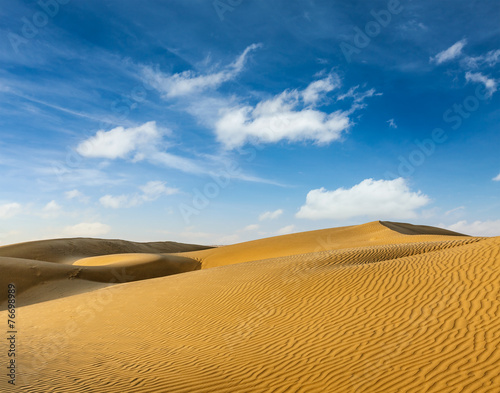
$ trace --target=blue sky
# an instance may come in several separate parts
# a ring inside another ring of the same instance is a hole
[[[90,236],[145,241],[168,240],[210,244],[224,244],[287,233],[362,223],[380,219],[441,226],[474,235],[500,235],[499,85],[500,81],[500,4],[496,1],[236,1],[100,1],[44,0],[11,2],[1,9],[0,72],[0,244],[55,237]]]

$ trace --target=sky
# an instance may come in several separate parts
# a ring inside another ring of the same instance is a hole
[[[0,245],[47,238],[70,237],[118,238],[137,241],[173,241],[217,245],[297,232],[384,220],[438,226],[472,235],[500,236],[500,91],[500,5],[499,1],[425,0],[356,1],[282,0],[171,0],[167,1],[93,0],[8,1],[0,11]]]

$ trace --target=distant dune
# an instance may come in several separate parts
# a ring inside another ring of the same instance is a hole
[[[125,253],[169,253],[199,250],[212,248],[208,246],[204,246],[171,242],[156,242],[142,243],[120,240],[99,239],[89,238],[70,238],[66,239],[61,239],[37,241],[22,243],[0,247],[0,256],[36,260],[49,262],[66,263],[70,264],[79,259],[89,257]]]
[[[0,248],[3,287],[12,281],[19,287],[18,338],[23,355],[18,356],[17,392],[180,392],[191,393],[214,392],[462,392],[500,393],[500,238],[471,237],[437,228],[390,222],[373,222],[363,225],[328,229],[275,237],[210,249],[200,246],[159,243],[142,244],[88,239],[62,239]],[[6,311],[0,311],[2,322],[7,320]]]

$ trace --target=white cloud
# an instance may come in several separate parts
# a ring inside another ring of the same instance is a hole
[[[293,232],[295,228],[295,225],[289,225],[280,229],[275,233],[278,235],[284,235],[289,234]]]
[[[142,76],[146,82],[163,94],[164,97],[169,98],[190,95],[198,93],[208,89],[216,89],[223,83],[232,80],[242,71],[249,52],[261,47],[261,44],[252,44],[231,64],[227,66],[224,70],[218,72],[202,75],[190,70],[170,75],[156,71],[149,67],[144,67],[142,71]]]
[[[157,128],[156,122],[152,121],[139,126],[131,128],[117,127],[108,131],[100,130],[92,137],[80,143],[76,149],[78,153],[84,157],[97,158],[105,158],[109,159],[124,158],[144,147],[149,148],[157,143],[161,138],[161,134]]]
[[[44,206],[40,215],[43,218],[53,218],[58,216],[62,209],[60,205],[54,200],[52,200]]]
[[[43,209],[43,211],[46,212],[50,213],[57,212],[61,210],[61,206],[54,200],[51,200]]]
[[[480,73],[475,73],[467,72],[465,76],[466,77],[466,81],[469,82],[482,83],[485,87],[487,90],[487,96],[490,97],[497,91],[497,81],[489,78]]]
[[[443,51],[438,53],[435,57],[430,57],[430,62],[434,62],[439,65],[443,63],[454,59],[460,56],[464,47],[467,43],[466,39],[457,42],[447,49]]]
[[[0,205],[0,219],[4,219],[11,218],[22,212],[23,208],[22,207],[19,203],[8,203],[6,204]]]
[[[249,225],[248,225],[241,230],[242,231],[244,232],[249,231],[254,231],[258,229],[259,229],[259,225],[255,224],[251,224]]]
[[[205,173],[206,169],[201,167],[201,166],[192,160],[182,157],[168,153],[159,151],[153,151],[148,154],[148,159],[154,164],[158,164],[183,171],[189,173]]]
[[[500,62],[500,49],[492,50],[485,54],[486,55],[482,55],[475,57],[466,57],[463,62],[466,67],[473,68],[477,68],[484,65],[485,66],[492,67],[496,65],[496,64]]]
[[[78,190],[76,189],[65,192],[64,194],[66,198],[71,200],[76,199],[82,202],[86,203],[89,201],[89,197],[88,197]]]
[[[492,179],[494,181],[500,181],[500,174],[497,175],[497,176]]]
[[[339,220],[362,216],[368,216],[380,218],[395,218],[402,219],[413,218],[417,216],[415,210],[424,206],[430,202],[429,198],[420,192],[412,192],[403,178],[392,180],[380,180],[366,179],[349,189],[340,188],[333,191],[328,191],[324,188],[311,190],[306,197],[306,204],[301,207],[295,217],[311,219],[334,219]]]
[[[130,195],[121,195],[119,196],[105,195],[99,199],[102,206],[115,209],[122,208],[128,208],[138,206],[144,203],[156,200],[162,196],[167,196],[179,193],[178,189],[170,187],[166,187],[165,182],[157,181],[151,181],[146,184],[138,188],[143,192]]]
[[[390,128],[398,129],[397,128],[397,124],[396,124],[394,119],[392,119],[394,118],[390,119],[386,122],[388,123]]]
[[[273,211],[269,211],[262,213],[259,217],[259,221],[270,220],[276,219],[277,218],[283,214],[283,210],[281,209],[280,209]]]
[[[331,92],[333,90],[341,86],[340,78],[335,74],[329,74],[326,78],[312,82],[302,93],[302,99],[306,105],[318,103],[325,93]]]
[[[365,99],[374,96],[379,96],[383,93],[376,93],[375,89],[370,89],[366,91],[361,91],[363,92],[358,91],[359,85],[349,88],[347,93],[339,95],[337,98],[338,102],[344,100],[348,98],[352,99],[354,103],[354,109],[358,109],[365,106],[364,101]],[[351,108],[350,112],[354,111]]]
[[[469,223],[464,220],[451,225],[444,227],[450,230],[469,235],[476,236],[500,236],[500,220],[477,221]]]
[[[461,206],[457,207],[453,209],[449,210],[445,212],[445,215],[450,215],[450,214],[465,210],[465,206]]]
[[[220,118],[215,125],[215,131],[218,139],[228,149],[233,149],[241,146],[250,140],[262,143],[274,143],[282,140],[295,141],[313,141],[319,144],[325,144],[339,139],[343,131],[347,130],[352,125],[347,112],[338,110],[332,113],[327,113],[309,108],[300,108],[302,93],[296,90],[282,92],[282,93],[268,100],[262,101],[254,107],[250,106],[239,107],[223,110]]]
[[[64,228],[63,235],[74,237],[90,237],[99,236],[107,234],[111,230],[111,226],[97,222],[91,223],[87,223],[83,222],[85,223],[80,223],[72,226],[68,226]]]
[[[136,203],[131,201],[129,196],[125,195],[117,196],[113,196],[108,194],[101,197],[99,200],[102,206],[115,209],[126,207],[131,207],[136,205]]]
[[[75,189],[70,191],[65,192],[65,197],[68,199],[81,198],[83,195],[79,190]]]
[[[158,149],[158,145],[161,141],[163,135],[169,130],[160,131],[157,126],[155,121],[150,121],[138,127],[126,128],[118,127],[108,131],[99,130],[96,135],[80,143],[76,149],[78,153],[85,157],[115,159],[120,158],[124,159],[129,158],[131,162],[135,163],[146,159],[156,165],[160,165],[169,167],[190,173],[208,173],[207,169],[190,159],[164,152]]]
[[[178,188],[166,187],[165,184],[167,183],[160,181],[150,181],[144,185],[139,187],[142,192],[143,192],[143,196],[144,200],[148,201],[155,200],[162,196],[166,195],[166,196],[175,194],[179,192]]]

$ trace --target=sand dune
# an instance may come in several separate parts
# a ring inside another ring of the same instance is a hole
[[[61,287],[60,291],[53,291],[57,298],[80,292],[84,288],[96,288],[94,284],[89,285],[88,280],[96,283],[113,284],[166,276],[200,269],[200,263],[192,259],[180,256],[153,254],[118,254],[118,256],[106,256],[87,258],[75,262],[74,266],[61,264],[16,258],[0,257],[0,267],[10,274],[0,276],[0,286],[6,288],[9,282],[15,281],[18,293],[23,294],[19,299],[21,306],[36,303],[41,299],[47,300],[47,283],[56,282],[51,287]],[[7,297],[7,292],[3,291],[0,295],[1,309],[5,310]]]
[[[4,288],[15,278],[18,292],[24,295],[18,300],[22,306],[91,290],[111,284],[121,283],[170,275],[200,269],[200,263],[195,260],[177,255],[168,254],[184,251],[206,249],[211,247],[173,242],[140,243],[118,240],[71,238],[29,242],[0,247],[0,268],[9,274],[0,274],[0,286]],[[5,310],[7,296],[7,292],[3,290],[0,294],[0,310]]]
[[[79,259],[89,257],[113,254],[130,253],[172,253],[206,249],[212,247],[172,242],[156,242],[142,243],[119,240],[84,238],[70,238],[66,239],[61,239],[37,241],[22,243],[0,247],[0,257],[9,257],[70,264]]]
[[[449,235],[467,237],[457,233],[438,228],[406,224],[383,222],[376,221],[361,225],[327,229],[267,238],[223,247],[184,253],[183,255],[201,261],[203,268],[207,268],[255,260],[330,250],[377,245],[382,245],[390,243],[406,243],[441,240],[449,239]]]
[[[296,234],[183,254],[200,262],[202,270],[115,285],[79,280],[96,286],[80,293],[22,307],[19,313],[22,323],[18,338],[28,356],[19,357],[17,390],[23,392],[310,392],[500,392],[500,238],[474,238],[430,228],[396,223],[375,222],[364,225]],[[115,266],[150,266],[153,270],[163,263],[159,256],[126,254],[78,260],[73,266],[46,262],[39,266],[40,276],[60,273],[53,268],[82,269],[109,269]],[[16,282],[19,272],[9,265],[9,275]]]

